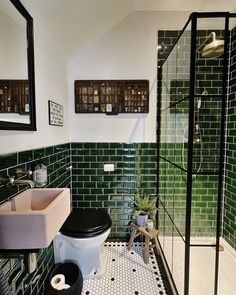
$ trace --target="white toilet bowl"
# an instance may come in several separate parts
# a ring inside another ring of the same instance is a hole
[[[53,243],[54,247],[54,259],[55,263],[70,261],[76,263],[80,268],[84,279],[91,278],[100,278],[105,272],[105,262],[103,254],[103,244],[109,235],[111,228],[111,220],[108,214],[104,211],[100,209],[74,209],[54,239]]]

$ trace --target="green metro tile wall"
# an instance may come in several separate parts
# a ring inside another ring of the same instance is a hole
[[[72,187],[72,199],[74,207],[86,207],[105,208],[112,218],[113,224],[111,234],[111,238],[127,238],[129,231],[129,225],[131,218],[130,214],[133,203],[134,194],[137,189],[144,194],[156,194],[157,166],[157,152],[155,143],[138,143],[134,144],[116,143],[69,143],[65,144],[5,155],[0,155],[0,176],[5,178],[8,175],[14,176],[17,168],[21,168],[26,171],[30,168],[31,164],[40,158],[47,167],[48,171],[48,183],[47,187]],[[3,270],[6,277],[9,282],[14,295],[27,294],[25,295],[43,294],[44,288],[44,282],[53,265],[53,250],[51,246],[39,252],[37,257],[38,267],[35,273],[31,274],[26,274],[21,259],[0,259],[0,266]],[[10,187],[0,186],[0,204],[21,191],[16,187]],[[104,163],[115,163],[115,172],[104,172],[103,167]],[[73,169],[71,174],[64,169],[73,163]],[[24,174],[22,178],[28,178]]]
[[[227,130],[226,139],[225,180],[223,195],[222,235],[235,250],[236,248],[236,225],[235,221],[236,211],[236,201],[235,197],[236,193],[235,144],[236,136],[235,127],[236,115],[235,117],[236,83],[236,65],[235,61],[236,47],[236,28],[231,30],[231,57],[229,71],[229,80],[228,113],[226,119],[226,126]],[[193,182],[193,200],[192,207],[193,217],[191,230],[193,235],[198,235],[207,236],[215,231],[216,198],[217,194],[217,178],[213,176],[206,176],[202,177],[198,176]],[[202,104],[200,112],[200,121],[202,125],[203,151],[203,160],[202,168],[205,172],[210,170],[217,172],[219,159],[219,130],[221,102],[217,97],[211,96],[211,98],[202,95]],[[199,59],[197,62],[197,91],[200,95],[203,90],[207,90],[209,95],[221,94],[221,88],[222,62],[220,59],[214,60],[209,60]],[[171,169],[165,161],[161,160],[160,165],[160,193],[162,196],[163,205],[167,206],[170,216],[176,211],[176,207],[185,207],[184,198],[177,204],[174,180],[178,183],[178,189],[183,187],[185,182],[181,182],[176,175],[176,169]],[[158,31],[158,44],[161,46],[158,52],[159,66],[163,63],[178,35],[180,31]],[[175,143],[168,142],[169,138],[167,133],[161,147],[161,155],[170,161],[182,167],[180,157],[180,147]],[[172,85],[175,89],[169,89],[172,96],[176,95],[178,100],[180,96],[179,91],[185,93],[188,86],[187,80],[185,83],[175,79]],[[194,167],[196,168],[199,161],[199,149],[195,145],[194,152]],[[181,108],[176,107],[171,109],[171,113],[178,113],[185,112],[186,106],[181,105]],[[204,38],[208,32],[200,31],[197,33]],[[176,221],[179,231],[183,231],[181,224]],[[185,145],[184,156],[186,158],[187,145]],[[167,233],[172,231],[172,227],[167,227]],[[182,220],[183,214],[178,219]],[[160,214],[163,218],[166,214]],[[219,32],[222,36],[224,32]],[[171,119],[167,117],[167,121]]]
[[[131,218],[130,214],[133,204],[134,194],[137,189],[143,194],[156,194],[157,166],[157,158],[156,143],[136,143],[132,144],[116,143],[72,143],[71,148],[72,162],[73,168],[72,175],[72,198],[74,207],[88,207],[105,208],[112,218],[112,228],[110,237],[114,239],[127,238],[130,229],[129,226]],[[113,163],[115,166],[115,172],[104,172],[103,167],[104,163]]]
[[[178,43],[178,59],[176,62],[176,55],[174,51],[168,56],[168,54],[172,46],[176,41],[179,31],[158,31],[158,44],[160,48],[158,52],[159,66],[163,64],[162,75],[162,103],[161,120],[160,173],[159,192],[161,204],[168,214],[168,219],[166,214],[160,214],[160,223],[164,226],[163,230],[166,235],[171,235],[173,231],[173,224],[180,235],[184,236],[185,232],[185,228],[187,188],[186,175],[183,170],[187,168],[187,157],[188,143],[183,139],[184,135],[183,133],[188,123],[189,89],[190,65],[185,63],[182,71],[182,61],[190,56],[190,37],[189,31],[184,32]],[[208,60],[199,58],[196,62],[196,88],[195,107],[194,124],[199,121],[201,136],[201,144],[195,144],[193,150],[193,171],[197,172],[199,170],[207,175],[193,177],[192,197],[191,236],[214,236],[216,231],[216,214],[218,178],[207,174],[217,173],[219,166],[220,130],[221,114],[221,98],[217,96],[221,93],[222,81],[222,59]],[[210,32],[202,30],[197,32],[199,45]],[[201,94],[201,106],[198,113],[197,108],[199,96]],[[165,226],[165,221],[161,220],[163,217],[166,221],[168,225],[172,220],[172,226]],[[179,66],[177,71],[174,65],[178,65],[181,62],[181,70]],[[166,56],[168,57],[168,62],[164,63]],[[206,95],[202,95],[203,91],[207,91]],[[219,30],[218,35],[224,35]]]
[[[7,175],[14,176],[17,168],[21,168],[25,171],[29,170],[33,163],[41,158],[43,163],[47,166],[48,172],[48,182],[47,187],[70,187],[71,180],[70,173],[65,170],[65,167],[70,166],[70,144],[61,144],[63,145],[52,146],[34,150],[30,150],[6,155],[0,155],[0,176],[7,179]],[[32,274],[27,274],[25,270],[21,259],[0,259],[0,265],[11,287],[12,294],[17,295],[25,294],[28,295],[39,295],[43,294],[44,288],[44,282],[46,277],[50,272],[53,265],[53,250],[51,245],[46,249],[41,250],[37,255],[37,260],[38,266],[36,271]],[[12,187],[0,186],[0,203],[2,203],[20,192],[19,187]],[[25,174],[22,178],[28,178]],[[26,188],[21,186],[21,190]]]
[[[185,232],[186,199],[187,191],[187,181],[185,172],[172,164],[176,164],[182,167],[182,163],[179,160],[179,156],[182,152],[182,148],[181,144],[173,143],[166,143],[161,145],[161,154],[165,158],[160,160],[159,192],[160,199],[163,205],[172,219],[175,226],[181,235],[184,236]],[[193,178],[192,197],[192,223],[191,232],[192,236],[214,236],[216,228],[216,213],[218,190],[218,177],[205,175],[203,176],[197,175],[199,176]],[[171,232],[167,232],[167,228],[165,228],[165,234],[172,234],[172,229],[170,227]],[[165,218],[164,213],[159,218]],[[162,225],[164,221],[160,221]],[[173,156],[173,150],[175,153]]]

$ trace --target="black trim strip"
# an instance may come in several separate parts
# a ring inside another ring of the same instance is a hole
[[[190,96],[187,96],[178,101],[170,105],[168,105],[170,106],[166,108],[161,110],[161,112],[163,112],[169,109],[170,109],[176,105],[190,98]],[[205,96],[207,95],[199,95],[195,94],[194,97],[195,98],[201,97],[202,98],[213,98],[211,97],[216,98],[220,98],[221,100],[222,96],[223,95],[210,95],[212,94]]]
[[[191,27],[191,41],[192,47],[191,45],[190,74],[190,97],[189,106],[188,141],[188,151],[187,174],[187,182],[186,205],[186,212],[185,235],[186,242],[185,247],[185,265],[184,270],[185,274],[184,279],[184,295],[189,295],[189,286],[190,254],[190,249],[189,244],[190,246],[191,224],[191,216],[192,194],[192,174],[193,162],[192,164],[193,156],[193,132],[194,124],[193,120],[194,116],[194,104],[195,82],[195,78],[196,56],[196,34],[197,22],[196,17],[193,17]]]
[[[182,234],[179,230],[176,224],[175,225],[175,221],[173,220],[165,206],[161,200],[160,198],[159,201],[164,209],[164,210],[167,214],[169,218],[173,224],[176,230],[183,241],[185,244],[185,240]]]
[[[217,207],[216,230],[216,245],[215,268],[215,275],[214,294],[217,295],[218,293],[218,287],[219,265],[219,255],[220,237],[221,231],[222,197],[223,183],[224,163],[225,159],[224,154],[225,129],[226,104],[227,89],[228,67],[228,55],[229,33],[229,13],[225,18],[225,31],[224,42],[225,40],[224,47],[223,69],[222,92],[222,101],[221,122],[220,145],[219,171],[218,184],[218,194]]]
[[[167,159],[162,156],[159,156],[160,158],[167,162],[180,169],[185,172],[187,172],[187,170],[176,164]]]

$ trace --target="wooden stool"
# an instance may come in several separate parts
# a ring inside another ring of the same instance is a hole
[[[144,261],[147,265],[149,262],[149,248],[153,248],[156,255],[159,255],[159,248],[157,240],[157,236],[159,232],[157,229],[153,229],[152,231],[147,231],[144,227],[140,227],[138,226],[134,223],[132,223],[131,226],[132,232],[131,237],[128,244],[128,249],[129,251],[132,247],[133,242],[136,237],[140,235],[144,235],[145,237],[144,256]],[[151,240],[151,244],[150,246],[150,242]]]

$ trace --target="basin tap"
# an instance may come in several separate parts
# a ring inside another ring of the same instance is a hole
[[[27,185],[31,187],[29,188],[33,188],[34,186],[34,182],[28,179],[16,179],[16,180],[12,177],[9,178],[9,183],[14,186],[15,185]]]

